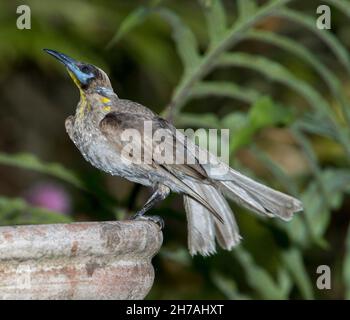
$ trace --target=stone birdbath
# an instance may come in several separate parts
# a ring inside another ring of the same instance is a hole
[[[154,270],[150,260],[158,252],[162,243],[162,234],[158,226],[152,222],[142,221],[116,221],[114,222],[88,222],[80,223],[0,227],[0,299],[143,299],[151,289],[154,279]]]

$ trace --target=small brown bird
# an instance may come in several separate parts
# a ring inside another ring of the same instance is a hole
[[[65,123],[67,133],[87,161],[97,168],[113,175],[120,176],[137,183],[154,188],[154,192],[142,208],[135,214],[134,218],[150,219],[162,225],[162,219],[158,217],[147,217],[143,215],[156,203],[164,199],[171,191],[183,194],[188,223],[188,246],[191,254],[211,255],[216,252],[215,237],[222,248],[229,250],[239,243],[241,238],[232,212],[223,195],[227,196],[239,204],[257,213],[286,220],[291,219],[294,212],[302,211],[302,203],[296,199],[259,183],[232,169],[215,157],[199,147],[181,133],[171,124],[154,113],[143,105],[128,100],[120,99],[113,90],[109,79],[105,72],[90,64],[79,62],[62,53],[53,50],[43,49],[64,64],[80,92],[80,99],[74,116],[69,116]],[[183,150],[194,158],[193,162],[178,163],[174,161],[159,161],[160,155],[163,151],[173,154],[173,158],[181,156]],[[152,133],[162,129],[167,142],[163,144],[163,149],[159,149],[160,143],[144,132],[145,123],[151,124]],[[141,139],[133,140],[131,150],[125,153],[125,140],[122,135],[129,130],[137,131]],[[140,148],[143,161],[130,161],[134,151]],[[206,163],[200,162],[198,154],[203,154],[213,161]],[[148,157],[149,161],[144,161]]]

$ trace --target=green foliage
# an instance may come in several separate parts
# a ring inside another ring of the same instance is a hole
[[[257,9],[257,5],[255,1],[256,0],[246,0],[248,1],[242,0],[238,0],[237,3],[239,15],[239,18],[244,20],[245,19],[251,15],[254,15]]]
[[[0,225],[17,224],[38,224],[42,223],[46,224],[53,223],[64,223],[73,222],[70,218],[62,214],[53,212],[45,209],[30,206],[23,200],[19,198],[13,198],[0,197]]]
[[[224,117],[222,121],[224,127],[229,128],[232,136],[230,143],[230,152],[232,153],[242,146],[249,145],[253,140],[254,135],[260,130],[269,127],[280,125],[286,125],[292,121],[292,114],[290,110],[273,102],[270,97],[264,96],[257,100],[251,107],[248,113],[244,114],[236,112],[230,114]]]
[[[322,238],[329,224],[331,218],[330,213],[330,209],[335,210],[339,208],[343,201],[344,194],[349,193],[350,183],[349,184],[350,171],[342,169],[326,169],[321,172],[320,181],[315,181],[311,182],[303,194],[302,199],[305,206],[305,218],[307,218],[310,235],[315,239],[322,241]],[[325,196],[320,196],[320,183],[323,189]]]
[[[107,48],[110,48],[116,44],[123,36],[142,23],[148,15],[149,13],[149,9],[144,7],[139,7],[134,11],[130,13],[120,26],[117,32],[108,45]]]
[[[335,55],[342,63],[348,72],[350,72],[350,61],[349,54],[347,50],[331,32],[315,28],[315,22],[313,17],[309,16],[293,10],[285,8],[281,10],[277,11],[277,15],[290,20],[294,22],[299,24],[314,33],[324,41],[324,43],[328,45]]]
[[[268,97],[264,97],[255,102],[251,107],[249,112],[249,116],[251,124],[254,128],[260,129],[265,127],[277,125],[281,124],[286,125],[290,122],[291,118],[291,114],[288,109],[282,106],[276,104]]]
[[[213,47],[219,42],[224,35],[227,29],[227,24],[225,10],[223,5],[221,1],[200,1],[202,5],[207,22],[208,26],[208,30],[210,42],[210,46]]]
[[[282,252],[282,257],[285,264],[286,269],[289,271],[300,291],[302,296],[306,299],[310,299],[314,298],[313,291],[312,287],[313,287],[311,280],[305,268],[301,252],[298,249],[294,248],[292,249],[286,250]]]
[[[126,35],[135,28],[143,23],[148,16],[148,15],[152,13],[162,0],[155,0],[150,2],[150,5],[146,7],[145,6],[141,6],[130,12],[123,20],[114,36],[107,46],[108,49],[114,46]]]
[[[86,179],[82,179],[78,174],[58,163],[47,163],[40,160],[34,155],[27,153],[11,154],[7,154],[0,152],[0,164],[35,171],[61,180],[96,197],[99,201],[99,203],[106,210],[114,213],[116,201],[107,193],[100,184],[94,181],[90,184]]]
[[[177,122],[180,126],[185,127],[202,127],[209,128],[213,127],[218,128],[222,125],[219,119],[215,114],[211,113],[194,114],[190,113],[181,113],[177,118]]]
[[[300,79],[298,79],[286,68],[280,64],[264,57],[251,55],[246,53],[229,53],[224,55],[223,55],[219,61],[219,65],[226,67],[232,66],[249,68],[261,73],[267,77],[275,81],[278,81],[290,87],[299,93],[317,110],[321,108],[327,109],[325,102],[318,92],[317,92],[308,84]]]
[[[239,291],[238,287],[234,280],[223,275],[215,272],[211,275],[212,282],[213,281],[220,291],[224,294],[227,299],[236,300],[247,300],[251,299],[249,296],[241,294]]]
[[[180,18],[170,10],[162,8],[157,11],[162,18],[168,22],[171,26],[173,31],[172,35],[174,40],[176,44],[177,50],[180,57],[184,66],[185,74],[189,73],[197,67],[199,63],[200,59],[197,46],[198,47],[196,39],[191,30],[184,24],[182,22]]]
[[[198,63],[191,73],[185,72],[180,82],[174,91],[171,101],[168,107],[167,112],[171,118],[173,113],[177,113],[184,104],[190,94],[192,87],[206,75],[215,67],[217,59],[227,50],[242,39],[251,26],[282,5],[289,2],[289,0],[282,0],[278,1],[271,1],[258,10],[255,15],[250,16],[245,19],[238,19],[236,24],[222,32],[221,37],[215,40],[216,45],[209,47],[206,53],[200,57]],[[177,44],[178,49],[182,44]]]
[[[196,84],[192,89],[190,95],[191,98],[203,98],[207,96],[213,96],[233,98],[248,103],[252,103],[257,100],[260,94],[253,89],[247,88],[242,87],[234,83],[213,81],[203,81]]]
[[[84,182],[73,172],[65,168],[61,164],[55,163],[45,163],[40,160],[32,154],[24,153],[10,155],[8,154],[0,153],[0,164],[18,167],[24,169],[34,170],[44,174],[47,174],[52,176],[63,180],[77,187],[82,189],[86,189]]]
[[[249,252],[241,248],[236,248],[233,253],[240,263],[245,273],[248,285],[255,291],[259,298],[264,299],[287,299],[292,285],[290,278],[285,269],[281,268],[278,270],[277,277],[277,282],[270,276],[268,272],[256,264],[253,259]]]

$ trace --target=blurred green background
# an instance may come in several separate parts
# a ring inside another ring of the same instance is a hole
[[[154,260],[156,278],[148,299],[350,299],[350,235],[349,229],[350,207],[350,106],[349,93],[350,56],[350,0],[308,1],[209,0],[119,1],[41,1],[37,0],[19,1],[1,0],[0,7],[0,225],[96,220],[123,219],[142,205],[149,195],[149,190],[98,171],[85,162],[66,134],[64,127],[64,119],[74,111],[80,95],[60,64],[42,52],[43,48],[56,49],[78,59],[98,65],[110,75],[115,90],[120,97],[140,102],[153,110],[171,118],[178,128],[230,128],[230,164],[235,168],[273,187],[303,199],[305,210],[288,223],[256,216],[232,203],[243,239],[242,245],[231,252],[221,250],[213,257],[190,257],[187,251],[186,219],[180,195],[172,195],[151,213],[163,216],[166,222],[163,247]],[[316,286],[318,265],[329,265],[332,272],[332,289],[319,291]],[[331,7],[331,30],[316,29],[316,9],[322,3]],[[31,8],[31,30],[16,29],[17,6],[24,4]]]

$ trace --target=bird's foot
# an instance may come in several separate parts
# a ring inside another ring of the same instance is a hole
[[[158,225],[161,230],[163,229],[165,224],[164,225],[164,220],[159,216],[151,216],[141,215],[136,213],[132,218],[132,220],[138,220],[151,221],[156,224]]]

